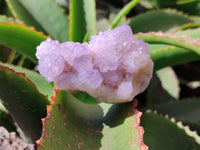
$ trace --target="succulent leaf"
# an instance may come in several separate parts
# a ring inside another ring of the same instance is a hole
[[[173,66],[189,62],[197,60],[200,60],[200,55],[197,54],[191,51],[189,51],[186,49],[171,46],[163,45],[167,48],[163,48],[155,50],[154,47],[150,47],[151,53],[151,59],[153,60],[154,64],[154,72],[162,68],[168,67],[169,66]]]
[[[133,33],[143,32],[156,31],[161,31],[165,32],[173,29],[181,25],[191,22],[193,22],[193,20],[189,18],[190,17],[186,15],[173,9],[164,9],[162,10],[157,10],[149,11],[146,13],[142,13],[142,14],[137,16],[130,20],[128,24],[130,25],[133,31]]]
[[[5,110],[0,109],[0,126],[2,126],[8,130],[9,131],[15,131],[16,133],[16,126],[15,126],[13,121],[11,117],[8,113],[9,112],[3,111]]]
[[[136,110],[134,110],[134,107],[129,104],[118,104],[116,105],[115,105],[109,109],[109,113],[106,116],[106,118],[102,133],[103,133],[102,144],[101,150],[123,149],[130,150],[146,150],[149,148],[143,142],[143,136],[144,132],[143,127],[139,126],[140,122],[140,118],[142,114],[142,113]],[[134,104],[136,101],[134,101],[133,106]],[[131,112],[130,108],[131,109],[133,110]]]
[[[68,94],[64,91],[60,91],[56,90],[55,95],[52,99],[51,105],[47,107],[47,118],[42,119],[43,123],[43,131],[42,136],[37,142],[39,150],[46,149],[50,150],[57,149],[91,149],[95,150],[100,149],[115,149],[118,144],[118,146],[122,145],[129,149],[134,149],[139,149],[139,147],[147,148],[142,141],[143,129],[139,124],[139,121],[141,113],[137,112],[134,107],[130,103],[122,104],[114,104],[116,105],[107,104],[89,105],[81,102],[76,99],[72,96]],[[110,143],[110,139],[113,140],[113,136],[118,138],[121,137],[121,141],[115,140]],[[123,136],[121,133],[123,129]]]
[[[200,23],[193,22],[189,22],[191,23],[188,23],[178,27],[178,28],[173,31],[176,32],[183,30],[192,29],[200,28]]]
[[[177,1],[169,0],[164,0],[166,1],[160,0],[153,0],[155,6],[159,8],[169,8],[169,7],[178,9],[183,11],[192,15],[198,15],[200,14],[199,11],[200,9],[199,4],[199,0],[175,0]]]
[[[27,78],[25,76],[23,73],[19,73],[9,68],[2,65],[0,65],[0,97],[3,103],[3,104],[9,112],[13,118],[24,132],[26,136],[32,140],[34,142],[40,135],[41,130],[42,126],[41,122],[41,118],[45,116],[46,114],[46,105],[50,103],[48,101],[47,99],[44,95],[40,94],[33,83]]]
[[[31,60],[37,64],[37,60],[35,56],[36,48],[36,46],[40,44],[42,41],[46,40],[47,37],[40,32],[35,31],[33,28],[28,28],[23,25],[18,25],[14,23],[5,23],[1,22],[0,25],[0,44],[4,45],[23,54],[29,58]]]
[[[200,141],[200,137],[195,133],[197,132],[193,132],[187,127],[182,126],[181,123],[176,123],[173,117],[171,120],[156,113],[154,112],[148,111],[146,112],[145,112],[141,118],[141,124],[144,128],[145,131],[144,136],[144,142],[148,145],[150,150],[158,150],[163,149],[161,150],[178,149],[184,150],[191,149],[199,149]]]
[[[162,86],[174,99],[178,99],[179,97],[180,90],[179,83],[178,79],[174,71],[171,67],[167,67],[167,68],[162,69],[156,72],[159,79],[160,79]]]
[[[187,36],[192,38],[196,38],[200,39],[200,26],[199,28],[193,29],[189,29],[176,32],[176,34],[183,36]]]
[[[23,68],[19,66],[15,66],[10,64],[6,64],[0,63],[0,65],[2,65],[8,67],[12,69],[16,72],[19,72],[24,73],[27,78],[31,80],[38,90],[38,91],[44,95],[47,95],[50,102],[51,95],[52,97],[54,93],[53,90],[53,85],[52,87],[51,83],[46,82],[45,78],[43,77],[39,74],[38,73],[28,69]]]
[[[10,23],[16,21],[14,18],[5,16],[6,15],[0,15],[0,22]],[[19,22],[18,20],[17,22]]]
[[[18,1],[14,0],[6,0],[7,4],[8,5],[11,12],[15,19],[19,20],[19,21],[22,25],[23,23],[27,25],[28,26],[33,26],[37,29],[36,30],[40,31],[44,31],[41,26],[30,13],[20,2],[21,1],[16,0]]]
[[[40,29],[42,27],[44,31],[55,39],[60,41],[61,42],[67,41],[68,39],[68,19],[64,12],[55,0],[17,0],[19,1],[13,0],[7,0],[8,3],[12,9],[15,13],[17,17],[25,22],[25,24],[32,26],[35,26],[36,29]]]
[[[183,36],[174,33],[166,34],[165,34],[161,32],[150,32],[148,33],[139,33],[136,35],[135,36],[139,39],[141,39],[145,41],[146,42],[153,44],[167,44],[183,48],[190,50],[200,55],[200,39],[191,38],[191,37],[185,35],[181,35]]]
[[[148,107],[148,109],[155,110],[163,115],[168,115],[170,117],[175,117],[177,121],[188,121],[196,123],[198,123],[200,120],[199,116],[200,112],[200,98],[190,98],[186,99],[177,101],[173,101],[167,102],[160,104]]]
[[[172,44],[168,43],[165,43],[170,45],[161,44],[155,43],[157,44],[149,44],[149,49],[151,52],[151,57],[154,62],[154,71],[156,71],[162,68],[170,66],[174,66],[179,64],[186,63],[192,61],[198,60],[200,59],[199,55],[187,50],[188,49],[178,48],[180,47],[169,46]],[[198,43],[200,42],[197,42],[200,38],[200,29],[198,28],[196,29],[190,29],[182,31],[176,32],[175,37],[181,37],[179,36],[185,37],[189,37],[189,41],[193,39],[190,38],[194,38],[196,42]],[[174,36],[174,33],[172,33],[172,36]],[[160,63],[161,62],[163,63]]]
[[[170,101],[175,100],[162,86],[161,82],[158,77],[156,73],[154,73],[146,92],[147,92],[146,101],[146,106],[156,105],[162,103]]]
[[[70,40],[76,42],[82,42],[86,33],[90,30],[92,31],[89,34],[90,36],[96,34],[96,18],[95,5],[95,1],[93,0],[70,0]]]

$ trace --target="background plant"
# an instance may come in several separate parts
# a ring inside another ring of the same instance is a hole
[[[199,149],[200,138],[196,132],[200,133],[199,116],[200,112],[199,91],[199,74],[200,44],[200,31],[199,4],[198,0],[189,1],[181,0],[172,3],[172,1],[153,1],[137,0],[131,1],[121,9],[116,9],[111,5],[105,2],[97,1],[97,12],[94,0],[73,0],[69,1],[43,0],[0,0],[1,5],[0,14],[0,41],[1,45],[0,50],[0,97],[3,105],[0,111],[0,124],[5,127],[10,131],[15,131],[19,133],[21,137],[33,143],[37,140],[38,149],[114,149],[139,149],[148,145],[150,149]],[[130,25],[136,37],[149,43],[149,48],[151,52],[151,57],[154,62],[154,76],[147,90],[142,94],[137,97],[138,103],[138,109],[144,113],[140,119],[141,114],[136,109],[136,102],[124,104],[113,104],[96,103],[92,97],[84,93],[71,95],[63,91],[56,90],[53,84],[47,83],[43,77],[37,73],[37,60],[35,56],[36,46],[49,37],[49,35],[60,42],[71,40],[71,41],[80,42],[88,41],[91,35],[97,34],[99,30],[103,31],[121,24],[126,24]],[[144,144],[142,141],[143,131],[139,124],[141,118],[141,124],[144,128]],[[146,11],[145,13],[138,12],[139,7]],[[136,7],[130,12],[134,6],[139,3],[141,5]],[[116,1],[115,4],[120,3],[121,6],[122,1]],[[179,9],[179,10],[168,8],[164,7],[170,7]],[[187,63],[192,61],[197,61],[194,63]],[[190,13],[187,16],[184,12]],[[22,131],[16,129],[20,127]],[[136,15],[136,12],[142,14]]]

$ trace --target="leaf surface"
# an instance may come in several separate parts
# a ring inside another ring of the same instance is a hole
[[[47,39],[47,37],[41,33],[36,31],[32,28],[28,28],[23,25],[18,25],[14,23],[5,23],[1,22],[0,25],[0,44],[4,45],[25,55],[26,56],[35,63],[37,64],[37,60],[35,54],[36,50],[36,46],[37,46],[43,41]]]
[[[0,126],[2,126],[7,129],[7,130],[11,132],[11,131],[15,131],[16,133],[16,126],[15,126],[13,121],[11,117],[8,113],[9,112],[3,111],[5,110],[0,109]]]
[[[167,67],[167,68],[162,69],[156,72],[159,79],[160,79],[162,86],[174,99],[178,99],[179,97],[180,90],[178,77],[176,75],[174,71],[171,67]]]
[[[141,113],[137,112],[131,104],[118,104],[114,105],[108,104],[89,105],[79,101],[72,96],[68,94],[64,91],[59,91],[57,90],[54,97],[52,100],[51,105],[47,107],[47,118],[42,119],[43,123],[43,131],[42,136],[37,142],[39,150],[48,149],[48,150],[61,149],[91,149],[95,150],[102,149],[102,150],[109,149],[115,149],[120,146],[126,149],[132,149],[147,148],[142,141],[143,129],[139,124]]]
[[[52,87],[51,83],[47,82],[45,78],[36,72],[35,72],[32,70],[26,69],[19,66],[15,66],[13,65],[0,63],[0,65],[3,65],[12,69],[16,72],[19,72],[24,73],[27,78],[31,80],[31,83],[32,81],[40,93],[44,94],[44,95],[48,96],[49,102],[52,95],[53,96],[54,92],[53,94],[53,85]]]
[[[163,115],[168,115],[170,117],[174,117],[179,121],[189,121],[194,123],[198,123],[200,120],[199,116],[200,112],[200,98],[190,98],[186,99],[177,101],[173,101],[167,102],[160,104],[148,107],[148,109],[155,110]]]
[[[35,26],[35,28],[39,29],[42,27],[43,30],[53,38],[58,41],[63,42],[68,40],[69,33],[67,32],[69,31],[68,22],[69,22],[67,17],[64,13],[64,12],[55,0],[17,0],[19,1],[13,0],[7,0],[12,10],[16,17],[25,22],[25,24],[29,25],[30,26]]]
[[[23,73],[18,73],[11,69],[7,67],[0,65],[0,97],[3,103],[3,104],[9,112],[13,118],[24,132],[26,136],[32,140],[33,142],[38,138],[39,138],[42,126],[41,122],[41,118],[45,116],[46,114],[46,105],[50,103],[48,101],[47,99],[44,95],[40,94],[33,83],[27,78],[25,76]]]
[[[190,50],[200,55],[200,39],[194,38],[188,37],[190,36],[182,35],[183,36],[176,34],[170,33],[166,34],[161,32],[150,32],[148,33],[139,33],[136,35],[135,36],[139,39],[141,39],[151,44],[166,44],[183,48]]]
[[[150,150],[158,150],[162,149],[163,150],[167,150],[172,149],[177,150],[182,149],[180,150],[195,149],[199,149],[200,141],[200,137],[195,133],[189,130],[189,128],[185,127],[180,123],[182,122],[176,123],[173,118],[171,120],[155,113],[153,113],[148,111],[144,113],[144,114],[141,118],[141,124],[144,128],[145,131],[144,136],[144,143],[148,145]]]
[[[95,0],[70,0],[70,40],[76,42],[82,42],[86,33],[90,30],[91,30],[90,35],[96,34],[96,19],[95,4]]]
[[[181,25],[191,22],[193,22],[193,20],[191,19],[186,15],[175,10],[169,9],[165,9],[161,10],[155,10],[144,13],[135,17],[129,21],[128,25],[130,25],[133,31],[133,33],[143,32],[156,31],[161,31],[165,32],[173,29]]]

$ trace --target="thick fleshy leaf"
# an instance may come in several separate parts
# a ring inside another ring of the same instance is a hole
[[[174,99],[178,99],[179,97],[180,90],[179,83],[178,79],[174,71],[171,67],[167,67],[167,68],[162,69],[156,72],[159,79],[160,79],[162,86]]]
[[[194,123],[198,123],[200,120],[199,113],[200,115],[200,98],[190,98],[188,99],[176,101],[172,101],[164,103],[161,104],[148,107],[147,109],[155,110],[163,115],[168,115],[170,117],[174,117],[179,121],[189,121]]]
[[[16,0],[18,1],[14,0],[6,0],[8,7],[9,5],[10,10],[12,13],[12,15],[16,18],[14,19],[18,19],[21,24],[25,23],[28,26],[33,26],[37,29],[36,30],[40,31],[44,31],[40,25],[34,18],[26,9],[20,2],[21,1]]]
[[[191,22],[193,22],[193,20],[191,19],[186,15],[175,10],[170,9],[166,9],[162,10],[159,10],[149,11],[146,13],[144,13],[135,17],[129,21],[128,25],[130,25],[133,31],[133,33],[143,32],[156,31],[161,31],[165,32],[173,29],[181,25]]]
[[[200,23],[195,22],[192,22],[185,24],[181,26],[180,26],[176,29],[173,31],[175,32],[183,30],[192,29],[200,28]],[[194,34],[194,33],[193,32],[193,34]]]
[[[192,20],[195,22],[200,23],[200,17],[198,16],[192,16]]]
[[[68,94],[64,91],[59,91],[55,91],[55,95],[52,99],[51,105],[47,107],[47,118],[42,119],[43,123],[43,131],[42,136],[37,142],[39,150],[46,149],[50,150],[59,149],[91,149],[95,150],[102,149],[102,150],[109,149],[116,149],[117,146],[121,146],[127,150],[132,149],[147,148],[143,143],[142,138],[143,132],[143,128],[139,126],[140,118],[141,113],[136,111],[134,107],[130,104],[115,104],[117,105],[105,104],[91,105],[83,103]]]
[[[14,19],[10,17],[6,17],[5,15],[0,15],[0,22],[6,22],[7,23],[14,22]]]
[[[168,67],[169,66],[173,66],[189,62],[197,60],[200,60],[200,55],[197,54],[193,52],[182,48],[168,46],[168,48],[167,45],[162,45],[167,48],[165,48],[157,49],[156,50],[152,47],[150,47],[151,51],[151,59],[153,60],[154,64],[154,72],[162,68]]]
[[[192,132],[188,127],[184,127],[181,123],[182,122],[176,123],[173,118],[171,120],[155,113],[153,113],[149,111],[146,111],[141,118],[141,124],[144,128],[145,132],[144,135],[144,143],[148,145],[150,150],[167,150],[171,149],[176,150],[199,149],[200,143],[200,137],[195,133],[197,132]]]
[[[8,3],[13,11],[13,12],[17,17],[25,22],[25,24],[35,26],[36,28],[40,28],[40,26],[50,35],[55,39],[61,42],[67,41],[68,39],[68,19],[61,7],[60,7],[56,1],[57,0],[17,0],[19,1],[13,0],[7,0]]]
[[[142,114],[142,113],[135,110],[135,111],[130,109],[133,109],[130,104],[116,104],[118,105],[114,105],[110,108],[106,118],[102,133],[103,133],[102,144],[101,150],[115,150],[119,149],[120,150],[124,149],[129,150],[147,150],[148,148],[143,142],[143,136],[144,132],[143,127],[139,126],[140,122],[140,118]]]
[[[49,103],[47,99],[44,95],[40,94],[33,83],[27,78],[25,76],[23,73],[18,73],[13,70],[1,65],[0,66],[0,97],[3,103],[3,104],[9,112],[13,118],[24,132],[28,138],[30,138],[33,142],[37,139],[38,139],[41,133],[42,126],[41,119],[43,117],[46,115],[46,105],[49,104]]]
[[[169,0],[165,0],[165,2],[164,2],[161,0],[156,0],[157,2],[161,2],[163,4],[167,5],[171,5],[178,4],[176,5],[184,4],[188,4],[188,3],[197,1],[199,0],[179,0],[173,1]]]
[[[153,0],[155,6],[159,8],[169,8],[169,7],[178,9],[183,11],[192,15],[199,15],[200,13],[199,9],[200,10],[199,2],[200,4],[199,0],[175,0],[177,1],[169,0],[164,0],[166,1],[160,0]]]
[[[149,49],[151,53],[151,57],[154,62],[154,71],[156,71],[162,68],[164,68],[170,66],[174,66],[179,64],[186,63],[192,61],[199,60],[200,58],[200,56],[197,54],[193,52],[183,48],[178,47],[170,46],[172,44],[173,46],[173,42],[171,43],[167,43],[167,39],[166,38],[165,44],[157,44],[159,43],[158,41],[154,44],[149,44]],[[175,37],[180,37],[180,36],[184,37],[189,37],[189,41],[193,39],[190,38],[192,38],[196,39],[192,42],[196,42],[195,41],[199,44],[200,43],[196,41],[199,41],[200,37],[200,30],[199,28],[197,29],[192,29],[176,32]],[[169,36],[173,36],[175,34],[173,33]],[[161,35],[163,35],[162,32]],[[148,38],[148,36],[146,37]],[[146,40],[148,41],[148,39]],[[161,62],[163,63],[160,63]]]
[[[196,38],[200,39],[200,26],[199,28],[193,29],[184,30],[176,32],[176,34],[184,36],[188,36],[192,38]]]
[[[74,93],[73,96],[77,98],[79,100],[85,103],[90,104],[96,104],[100,103],[96,101],[93,97],[86,93]]]
[[[91,30],[90,35],[96,34],[96,21],[95,4],[95,0],[70,0],[70,40],[74,41],[75,42],[82,42],[87,31]]]
[[[183,121],[182,124],[186,126],[189,126],[192,131],[197,132],[198,135],[200,135],[200,122],[198,123],[196,123],[188,121]]]
[[[161,32],[151,32],[147,33],[139,33],[136,35],[135,36],[139,39],[141,39],[151,44],[168,44],[170,45],[179,47],[187,49],[192,51],[200,55],[200,39],[195,39],[185,35],[174,34],[172,33],[165,34]]]
[[[50,150],[59,149],[80,149],[78,148],[84,149],[89,148],[88,145],[97,149],[101,146],[100,141],[102,134],[96,131],[102,131],[102,125],[98,119],[103,117],[103,113],[102,109],[98,106],[94,105],[85,104],[77,100],[72,96],[71,96],[64,91],[56,91],[55,96],[52,100],[51,105],[47,107],[47,117],[44,119],[42,119],[43,124],[43,128],[42,137],[37,142],[39,150],[46,149]],[[97,119],[97,121],[94,120]]]
[[[154,73],[149,85],[147,89],[146,102],[146,106],[149,106],[162,103],[174,100],[174,98],[165,90],[164,89],[161,84],[161,82],[158,77],[156,73]]]
[[[35,56],[36,48],[36,46],[40,44],[43,41],[47,39],[47,37],[41,33],[36,31],[32,28],[28,28],[23,25],[18,25],[14,23],[2,23],[1,21],[0,26],[0,44],[4,45],[23,54],[29,58],[31,60],[36,63],[37,63],[37,60]]]
[[[48,96],[49,102],[51,97],[52,95],[53,97],[53,85],[52,87],[51,83],[47,82],[45,78],[36,72],[33,71],[28,69],[23,68],[19,66],[16,66],[8,64],[4,64],[0,63],[0,65],[6,66],[12,69],[16,72],[19,72],[24,73],[27,78],[31,80],[38,90],[39,92],[43,94]]]
[[[15,126],[13,121],[10,115],[5,111],[1,109],[0,110],[0,126],[2,126],[8,130],[9,131],[15,131],[16,133],[16,126]]]

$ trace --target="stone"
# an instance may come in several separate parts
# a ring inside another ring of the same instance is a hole
[[[148,49],[148,44],[141,40],[136,39],[133,35],[131,28],[127,25],[123,25],[111,30],[105,31],[91,37],[91,40],[87,43],[80,43],[68,41],[60,44],[52,39],[48,39],[40,44],[37,48],[36,56],[39,60],[38,70],[49,82],[53,81],[58,89],[65,90],[70,93],[85,92],[91,95],[98,101],[110,103],[115,103],[130,102],[138,94],[144,91],[147,87],[152,76],[153,68],[153,63],[150,57],[150,53]]]

